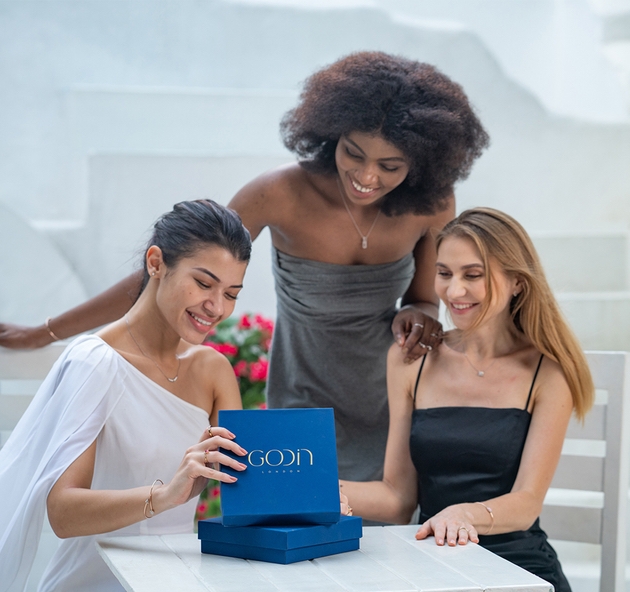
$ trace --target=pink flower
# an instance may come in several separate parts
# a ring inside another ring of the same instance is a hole
[[[253,382],[260,381],[265,381],[267,377],[268,372],[268,368],[269,362],[265,359],[262,358],[257,361],[250,364],[249,371],[250,378]]]
[[[220,489],[219,487],[215,487],[210,490],[210,498],[213,499],[219,497],[220,493]]]
[[[254,318],[254,322],[261,331],[270,335],[273,331],[274,327],[274,324],[272,320],[266,318],[259,314],[256,314]]]
[[[208,506],[206,502],[200,502],[197,506],[197,515],[201,517],[203,517],[207,511],[208,510]]]
[[[227,356],[236,356],[238,352],[238,347],[232,344],[228,343],[221,343],[207,342],[204,344]]]
[[[237,377],[243,377],[247,375],[248,369],[248,365],[246,361],[242,360],[239,360],[233,367],[234,372]]]
[[[241,316],[241,317],[238,324],[240,328],[244,329],[248,329],[252,327],[252,324],[248,314],[246,313]]]
[[[257,408],[262,410],[267,409],[267,407],[266,403],[262,403],[258,406],[259,407]]]

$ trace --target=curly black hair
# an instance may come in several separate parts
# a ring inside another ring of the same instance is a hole
[[[380,52],[361,52],[352,54],[313,74],[305,82],[298,106],[284,115],[280,128],[285,146],[299,157],[301,166],[312,173],[336,174],[335,151],[339,138],[354,131],[379,135],[403,152],[409,160],[409,172],[405,180],[386,196],[381,208],[386,215],[415,214],[432,214],[444,208],[455,182],[467,178],[474,161],[489,144],[489,137],[474,112],[462,88],[431,65]]]

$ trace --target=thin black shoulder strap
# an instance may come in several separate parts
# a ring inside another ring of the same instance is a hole
[[[529,392],[526,404],[524,410],[527,410],[529,407],[529,405],[535,382],[543,359],[545,354],[541,354],[532,382]]]
[[[421,373],[423,369],[424,364],[426,360],[426,354],[425,354],[420,365],[414,389],[414,398],[413,396],[414,405],[415,407],[415,403],[417,394],[418,385],[420,380]]]

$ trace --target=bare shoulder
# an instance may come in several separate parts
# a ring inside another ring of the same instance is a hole
[[[552,403],[562,406],[568,405],[572,407],[572,398],[570,389],[563,371],[561,367],[556,361],[544,356],[542,360],[534,391],[535,401],[538,403]]]
[[[291,194],[296,185],[304,182],[304,170],[296,163],[290,163],[265,172],[249,182],[240,189],[229,203],[229,207],[242,214],[263,203],[267,205],[273,205],[279,203]]]
[[[202,345],[197,346],[190,346],[186,351],[186,356],[190,361],[189,371],[200,377],[205,379],[207,386],[212,386],[215,381],[226,374],[235,379],[232,367],[228,359],[221,353],[210,347]]]
[[[390,401],[394,398],[404,398],[413,397],[413,389],[420,366],[423,363],[424,355],[410,364],[404,362],[405,357],[400,346],[393,342],[388,352],[387,363],[387,378]]]

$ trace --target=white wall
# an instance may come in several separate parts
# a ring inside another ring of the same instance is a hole
[[[509,211],[533,233],[626,233],[630,222],[630,126],[621,122],[620,94],[595,48],[597,26],[583,1],[513,0],[346,2],[334,9],[327,3],[300,2],[298,8],[269,2],[169,0],[106,0],[84,3],[67,0],[0,0],[0,55],[5,84],[0,86],[0,202],[52,239],[90,295],[128,273],[142,236],[152,219],[180,198],[213,197],[225,203],[238,186],[262,170],[291,158],[277,136],[280,116],[295,103],[300,81],[316,69],[354,50],[379,49],[434,63],[464,86],[492,137],[492,146],[476,165],[469,179],[457,187],[459,208],[488,204]],[[257,289],[248,305],[267,313],[274,309],[267,243],[256,246],[257,257],[247,278]],[[42,298],[34,316],[52,314],[49,304]],[[594,255],[585,266],[593,268],[601,263]],[[582,37],[587,41],[579,51],[571,49]]]

